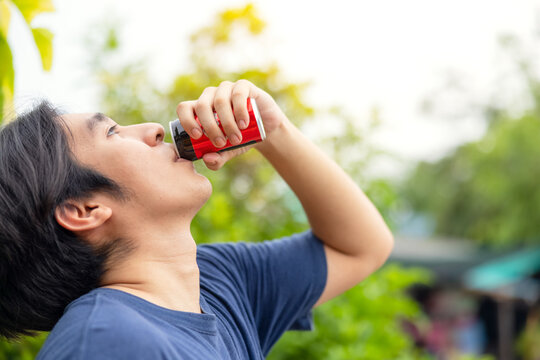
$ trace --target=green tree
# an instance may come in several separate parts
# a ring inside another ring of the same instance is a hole
[[[467,238],[489,246],[505,246],[540,242],[538,204],[540,204],[540,188],[537,180],[540,176],[540,140],[540,81],[533,71],[533,67],[527,59],[518,57],[515,61],[519,70],[516,76],[521,75],[530,90],[522,96],[531,100],[529,108],[519,115],[494,103],[487,103],[482,110],[485,115],[487,126],[485,134],[478,140],[460,146],[447,156],[435,162],[420,162],[405,183],[403,193],[415,211],[426,214],[434,220],[437,234]],[[503,41],[507,47],[509,54],[519,53],[516,47],[516,39],[505,37]]]
[[[531,111],[518,118],[513,118],[506,115],[498,115],[497,121],[492,122],[487,132],[480,140],[460,146],[457,150],[448,156],[434,163],[420,163],[408,181],[406,192],[414,208],[433,217],[436,224],[436,231],[440,234],[457,236],[475,240],[486,245],[514,245],[539,241],[538,225],[540,221],[540,215],[537,210],[540,203],[540,191],[537,180],[540,176],[540,143],[537,138],[540,131],[540,118],[538,113]],[[425,191],[430,187],[434,191]]]
[[[34,41],[40,53],[43,69],[47,71],[51,70],[53,51],[52,45],[53,35],[48,29],[33,26],[32,23],[35,17],[41,13],[54,11],[54,7],[51,0],[0,0],[0,122],[12,106],[14,90],[14,81],[15,77],[12,52],[8,40],[8,32],[13,9],[17,9],[21,14],[32,33]]]

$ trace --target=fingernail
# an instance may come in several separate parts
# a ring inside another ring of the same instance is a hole
[[[231,143],[231,144],[236,145],[240,143],[241,141],[241,140],[237,134],[232,134],[229,138],[229,139]]]
[[[192,131],[193,137],[198,138],[202,135],[201,129],[200,131],[198,128],[194,128]]]
[[[216,146],[217,147],[221,147],[225,146],[226,142],[224,138],[222,137],[217,137],[214,142]]]
[[[241,120],[240,123],[240,127],[241,129],[245,129],[248,125],[247,121],[243,120]]]

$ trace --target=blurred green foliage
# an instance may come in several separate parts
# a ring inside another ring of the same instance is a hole
[[[428,355],[415,348],[412,339],[404,335],[400,320],[419,319],[422,315],[416,303],[406,295],[406,289],[411,285],[419,282],[428,283],[430,279],[429,273],[420,269],[410,269],[406,271],[394,264],[390,264],[367,279],[360,285],[316,309],[315,332],[288,332],[278,343],[267,359],[387,359],[431,359]]]
[[[528,319],[525,329],[520,336],[516,345],[517,349],[524,360],[535,360],[540,359],[540,342],[538,341],[540,338],[540,308],[537,307],[535,313],[533,310]]]
[[[42,333],[35,337],[26,337],[16,342],[8,342],[0,339],[0,360],[30,360],[34,359],[46,338],[47,333]]]
[[[540,203],[540,188],[537,183],[540,176],[540,82],[532,72],[524,72],[529,88],[529,94],[523,94],[531,99],[531,107],[520,115],[514,115],[504,109],[498,109],[495,104],[485,106],[484,112],[487,116],[487,130],[481,139],[462,145],[445,157],[433,163],[423,162],[416,167],[404,185],[404,198],[409,200],[414,210],[426,214],[434,220],[438,234],[472,239],[489,246],[513,246],[540,242],[538,227],[540,223],[540,213],[537,208]]]
[[[318,124],[317,119],[331,121],[334,128],[342,129],[340,133],[331,133],[316,140],[364,189],[384,215],[395,205],[397,194],[389,183],[381,179],[367,179],[363,174],[365,169],[381,152],[369,145],[369,137],[380,121],[376,108],[364,123],[344,113],[339,107],[316,108],[306,103],[305,94],[310,82],[290,82],[283,75],[278,63],[272,62],[264,66],[245,66],[224,68],[218,59],[226,56],[236,37],[241,36],[244,51],[253,51],[266,26],[253,5],[227,10],[217,15],[214,24],[195,32],[190,39],[189,67],[185,69],[178,69],[178,76],[172,78],[168,86],[161,88],[153,82],[148,63],[143,59],[125,63],[121,55],[122,47],[117,25],[93,27],[88,39],[89,59],[88,65],[100,86],[101,111],[123,125],[156,120],[165,126],[175,116],[177,102],[198,98],[205,86],[217,85],[223,80],[248,79],[271,94],[293,122],[300,128]],[[372,275],[360,285],[317,309],[315,315],[317,330],[311,333],[289,333],[277,344],[271,355],[272,359],[425,359],[430,357],[414,347],[414,343],[400,326],[403,319],[426,321],[418,305],[407,296],[406,288],[413,283],[430,283],[430,275],[422,269],[405,269],[392,264]],[[308,224],[300,204],[291,191],[268,163],[255,151],[251,151],[231,161],[217,172],[210,171],[199,161],[196,165],[197,169],[211,180],[214,190],[212,197],[199,213],[192,224],[193,237],[200,243],[243,240],[258,241],[279,237],[307,229]],[[0,343],[0,359],[17,359],[37,350],[39,339],[24,339],[21,345]],[[234,48],[236,58],[242,58],[243,54]],[[97,28],[104,29],[102,33],[93,30]]]
[[[8,112],[12,111],[15,77],[12,52],[8,40],[8,35],[12,12],[15,8],[20,13],[31,32],[35,43],[41,56],[42,66],[44,70],[49,71],[52,65],[53,49],[52,45],[53,35],[48,29],[33,26],[32,22],[36,16],[44,12],[51,12],[55,10],[51,0],[0,0],[0,123]]]
[[[503,117],[492,123],[484,137],[478,141],[463,145],[450,155],[435,163],[421,163],[415,170],[408,183],[407,193],[412,202],[413,207],[434,217],[436,224],[436,231],[441,234],[473,239],[488,244],[508,245],[539,241],[538,225],[540,221],[540,214],[537,210],[540,203],[540,189],[537,181],[540,177],[540,142],[538,138],[540,131],[540,117],[538,113],[531,112],[518,118]],[[425,192],[429,186],[434,186],[433,191]]]

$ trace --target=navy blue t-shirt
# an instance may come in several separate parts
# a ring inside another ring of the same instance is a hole
[[[261,243],[235,243],[204,245],[198,247],[197,260],[200,271],[200,304],[203,314],[175,311],[158,306],[140,298],[122,291],[105,288],[97,288],[69,304],[62,317],[51,332],[39,354],[37,359],[75,359],[79,360],[110,359],[263,359],[283,333],[289,329],[308,330],[312,329],[311,310],[326,285],[327,272],[325,255],[322,243],[308,230],[303,233],[280,239]]]

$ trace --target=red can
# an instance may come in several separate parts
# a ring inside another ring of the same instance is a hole
[[[249,116],[249,124],[245,129],[241,130],[242,140],[240,144],[236,145],[232,145],[227,138],[226,146],[220,148],[216,148],[208,137],[204,134],[198,139],[194,139],[189,136],[180,123],[178,119],[169,122],[169,126],[178,156],[182,158],[194,161],[202,158],[204,154],[214,152],[221,152],[235,149],[241,147],[251,145],[264,140],[266,137],[262,120],[255,101],[253,98],[247,98],[247,108]],[[214,116],[219,127],[223,133],[225,133],[216,112]],[[197,123],[199,118],[195,117]]]

